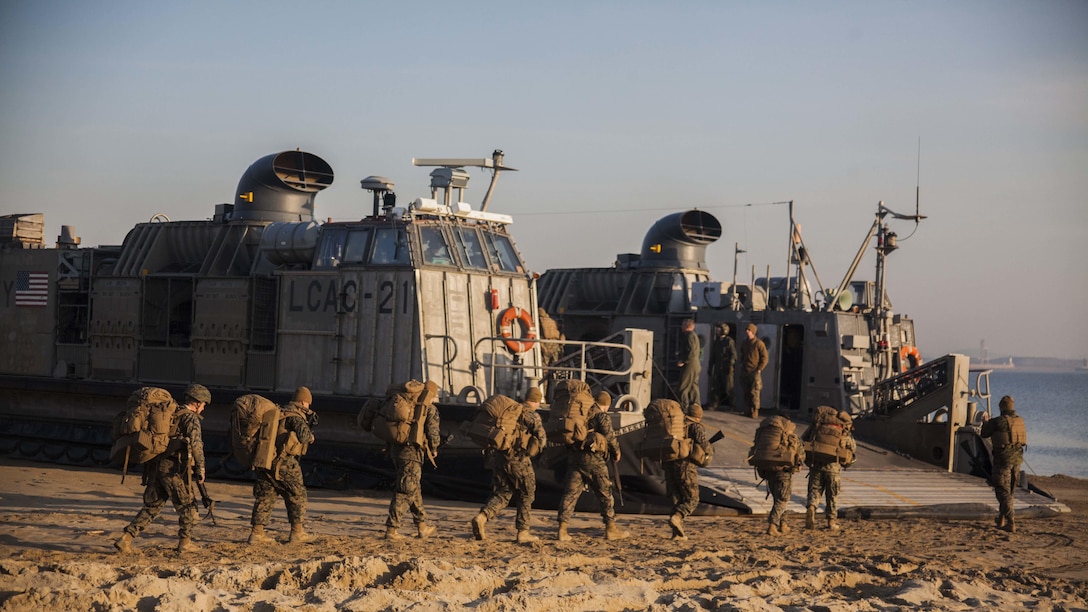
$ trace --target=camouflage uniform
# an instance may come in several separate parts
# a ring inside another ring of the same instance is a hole
[[[793,469],[779,469],[757,468],[757,475],[766,481],[769,493],[774,501],[767,522],[781,530],[782,521],[785,517],[788,503],[792,493],[792,481]]]
[[[256,469],[253,488],[254,502],[251,518],[251,526],[266,526],[270,523],[272,511],[277,494],[283,498],[290,526],[301,526],[304,521],[307,505],[307,492],[297,456],[285,454],[281,448],[271,470]],[[294,432],[302,446],[301,454],[305,454],[308,447],[315,439],[310,428],[308,420],[313,413],[307,406],[291,401],[283,409],[284,418],[283,427],[285,432]]]
[[[604,436],[607,442],[607,452],[595,452],[582,449],[576,446],[568,446],[568,461],[565,488],[559,508],[558,519],[560,524],[567,524],[572,517],[578,500],[583,490],[583,482],[587,480],[599,502],[601,515],[606,524],[611,524],[615,517],[612,487],[608,463],[612,459],[619,457],[620,449],[607,412],[596,410],[587,418],[587,429],[590,433],[596,432]]]
[[[386,526],[392,529],[399,528],[402,517],[406,511],[410,511],[417,526],[426,522],[426,515],[423,505],[421,489],[422,465],[428,451],[414,444],[400,444],[390,443],[390,456],[397,473],[397,479],[390,504]],[[433,404],[427,404],[424,408],[424,432],[426,443],[432,451],[438,448],[441,441],[440,424],[437,410]]]
[[[1023,459],[1024,445],[1017,443],[1011,443],[999,448],[993,447],[993,466],[990,477],[990,485],[994,488],[999,507],[997,525],[1013,531],[1014,492],[1017,485]],[[991,438],[996,432],[1008,432],[1010,428],[1008,417],[1018,417],[1010,402],[1008,408],[1002,406],[1001,415],[983,423],[980,434],[983,438]]]
[[[157,517],[167,500],[171,501],[179,516],[179,539],[189,539],[198,516],[195,499],[192,490],[192,474],[199,479],[203,478],[206,468],[200,421],[201,417],[185,405],[176,409],[171,429],[173,433],[170,449],[179,446],[177,450],[170,450],[144,464],[143,482],[145,489],[143,496],[143,507],[134,519],[124,530],[129,536],[136,537]],[[178,437],[185,441],[180,445],[175,441]]]
[[[531,525],[531,507],[535,499],[536,481],[532,459],[526,450],[519,449],[506,452],[492,451],[492,458],[494,465],[492,493],[480,511],[489,520],[498,515],[509,503],[512,498],[516,501],[517,511],[515,525],[518,532],[527,531]],[[524,405],[519,422],[519,429],[526,432],[539,443],[541,449],[546,442],[541,416],[531,407]]]
[[[768,362],[768,353],[765,345],[757,336],[746,340],[742,343],[741,350],[742,381],[744,388],[744,397],[749,416],[757,419],[760,406],[760,394],[762,387],[762,380],[761,375]]]
[[[678,401],[686,412],[691,405],[700,403],[699,380],[701,369],[701,345],[698,335],[693,331],[685,331],[682,342],[683,351],[681,359],[681,369],[679,385],[679,396]]]
[[[837,516],[837,500],[841,487],[841,467],[839,463],[833,462],[824,464],[813,464],[810,468],[808,477],[807,507],[811,515],[819,503],[821,494],[825,494],[825,513],[829,526],[834,527]],[[852,452],[856,452],[856,443],[848,430],[843,430],[841,446],[848,449]]]
[[[710,370],[708,380],[710,401],[707,409],[713,409],[719,406],[732,406],[735,374],[735,366],[737,359],[737,354],[734,341],[725,331],[721,336],[715,339],[710,357]]]
[[[665,476],[667,493],[673,506],[673,513],[679,515],[681,519],[692,514],[700,501],[697,465],[689,458],[662,462]],[[690,422],[687,427],[687,435],[692,441],[693,446],[698,446],[708,455],[712,456],[713,448],[708,441],[704,426],[698,422]]]

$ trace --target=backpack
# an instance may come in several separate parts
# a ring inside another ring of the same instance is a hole
[[[472,421],[464,423],[462,430],[467,436],[482,447],[504,452],[526,448],[528,435],[519,425],[523,410],[522,405],[509,397],[502,395],[494,395],[483,402],[478,409]]]
[[[545,425],[545,431],[549,442],[566,445],[581,444],[588,438],[588,419],[598,408],[587,384],[579,380],[564,380],[557,385],[553,397],[548,421]]]
[[[692,451],[692,441],[687,435],[687,426],[683,410],[677,401],[665,399],[656,399],[643,411],[646,422],[644,437],[638,451],[639,456],[664,462],[688,458]]]
[[[124,473],[130,463],[142,464],[165,453],[169,447],[174,421],[174,415],[178,406],[169,392],[161,388],[149,387],[142,387],[133,392],[127,400],[127,408],[115,416],[112,433],[115,441],[110,454],[112,460],[124,461]]]
[[[249,469],[271,469],[277,453],[276,442],[280,427],[281,413],[279,406],[270,400],[255,394],[248,394],[237,398],[232,406],[230,430],[232,451],[237,461]]]
[[[804,446],[806,452],[805,463],[808,467],[837,463],[844,465],[852,464],[854,460],[853,452],[844,446],[845,436],[844,422],[839,419],[838,411],[828,406],[820,406],[815,411],[812,424],[806,432]]]
[[[304,456],[308,451],[309,442],[303,443],[298,437],[297,433],[292,430],[287,430],[286,425],[286,420],[288,416],[297,416],[307,421],[306,415],[295,409],[287,409],[281,408],[279,421],[277,427],[278,432],[275,444],[278,454],[286,456],[291,456],[295,457]],[[288,408],[292,407],[289,403]]]
[[[769,469],[792,469],[800,465],[802,448],[800,441],[794,433],[796,426],[793,422],[781,416],[776,415],[766,418],[757,429],[752,449],[748,458],[748,463],[756,468]]]
[[[387,392],[387,398],[376,408],[371,424],[371,432],[381,440],[397,444],[411,444],[422,447],[425,442],[424,419],[425,407],[437,398],[437,385],[431,381],[425,384],[415,380],[410,380],[404,383],[391,386]]]

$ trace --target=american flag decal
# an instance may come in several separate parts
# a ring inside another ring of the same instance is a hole
[[[49,274],[45,272],[34,272],[20,271],[16,273],[15,306],[46,306],[48,302],[48,284]]]

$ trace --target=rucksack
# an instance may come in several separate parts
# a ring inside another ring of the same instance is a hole
[[[523,410],[522,405],[509,397],[499,394],[490,397],[480,405],[473,420],[465,423],[461,428],[465,435],[481,446],[502,452],[526,448],[528,433],[523,431],[519,425]]]
[[[305,444],[298,438],[298,434],[295,431],[286,429],[286,420],[288,416],[296,416],[307,421],[306,415],[289,404],[285,407],[280,409],[280,418],[277,427],[276,448],[279,455],[298,457],[304,455],[308,452],[309,440]]]
[[[142,387],[133,392],[127,400],[127,408],[116,415],[113,425],[113,435],[115,442],[111,450],[111,459],[124,462],[123,473],[127,471],[129,463],[142,464],[166,452],[169,446],[174,418],[177,405],[170,393],[164,389],[152,387]]]
[[[639,455],[644,458],[665,462],[688,458],[692,450],[692,441],[687,435],[687,425],[682,407],[674,400],[658,399],[651,402],[644,411],[644,415],[646,423],[644,437],[639,449]]]
[[[281,413],[279,406],[270,400],[255,394],[248,394],[237,398],[232,407],[230,428],[232,451],[237,461],[249,469],[271,469],[276,455],[276,439],[279,432]]]
[[[756,430],[754,442],[748,461],[749,465],[759,468],[770,469],[794,468],[800,464],[800,455],[802,448],[799,440],[794,433],[796,426],[792,421],[781,416],[775,415],[765,419]]]
[[[813,418],[813,422],[805,434],[804,448],[806,452],[805,464],[811,467],[815,465],[824,465],[835,463],[846,465],[853,463],[854,457],[852,451],[844,446],[845,439],[844,422],[839,418],[837,409],[827,406],[821,406],[816,409]]]
[[[598,409],[589,387],[585,382],[578,380],[563,380],[556,387],[550,407],[549,419],[545,425],[545,431],[549,442],[567,445],[584,443],[588,434],[588,420]]]
[[[410,380],[404,383],[391,386],[387,392],[387,398],[377,407],[371,422],[371,432],[381,440],[398,444],[411,444],[422,447],[425,441],[424,420],[427,405],[434,401],[437,396],[437,385],[431,381],[425,384],[415,380]]]

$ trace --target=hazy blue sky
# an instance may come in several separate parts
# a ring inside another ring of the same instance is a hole
[[[731,279],[734,242],[742,244],[741,275],[786,272],[787,208],[769,203],[792,200],[816,269],[825,285],[840,281],[883,200],[894,211],[913,212],[920,161],[922,224],[894,223],[902,248],[889,258],[890,294],[896,310],[916,318],[922,355],[977,351],[983,339],[992,355],[1088,357],[1088,26],[1088,1],[739,2],[76,2],[8,0],[0,4],[0,212],[44,212],[51,241],[65,224],[73,225],[85,245],[119,244],[131,226],[161,212],[176,220],[209,218],[216,203],[231,201],[241,172],[265,154],[298,147],[325,158],[338,177],[317,200],[318,218],[358,219],[371,209],[358,180],[374,173],[394,179],[402,202],[428,193],[428,169],[411,167],[411,157],[486,157],[497,147],[520,172],[503,175],[490,210],[512,214],[518,246],[533,269],[611,265],[617,253],[638,252],[646,230],[660,216],[693,207],[709,210],[723,222],[723,238],[708,250],[712,275]],[[474,170],[469,201],[480,201],[489,175]],[[870,248],[859,275],[873,278]]]

